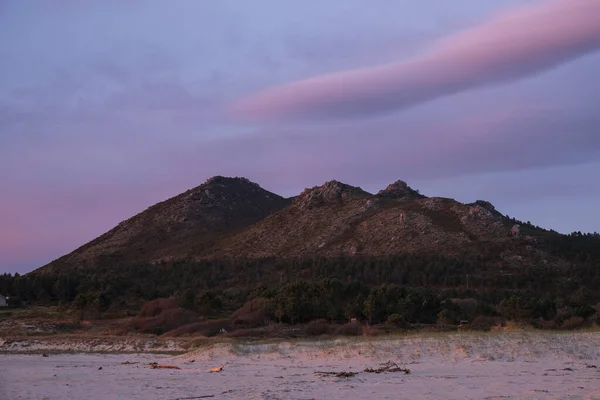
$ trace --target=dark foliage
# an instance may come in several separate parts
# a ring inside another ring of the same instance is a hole
[[[57,274],[0,275],[0,291],[20,300],[25,304],[70,304],[83,310],[138,309],[149,300],[164,299],[145,305],[139,318],[157,318],[167,309],[179,309],[166,317],[180,325],[193,315],[215,318],[231,315],[233,326],[248,328],[264,325],[271,321],[290,323],[308,323],[321,318],[331,322],[353,319],[404,326],[416,323],[435,324],[455,324],[462,320],[472,320],[477,316],[488,316],[527,321],[556,321],[558,326],[575,326],[581,321],[598,319],[596,306],[600,301],[600,239],[595,235],[574,234],[569,236],[550,235],[548,240],[540,236],[540,246],[568,261],[570,265],[562,267],[540,265],[535,267],[497,269],[497,256],[455,259],[434,255],[405,255],[378,257],[348,257],[285,260],[272,258],[248,259],[182,260],[155,265],[143,264],[114,265],[110,267],[89,269],[83,268]],[[159,325],[157,320],[145,322],[141,328],[146,330]]]

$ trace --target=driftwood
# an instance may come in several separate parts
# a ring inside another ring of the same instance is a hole
[[[214,373],[220,372],[222,371],[224,366],[222,364],[221,366],[214,368],[208,370],[207,372]]]
[[[402,368],[395,363],[389,361],[386,363],[381,365],[381,367],[376,369],[370,368],[365,369],[364,372],[369,373],[376,373],[397,372],[403,372],[406,374],[410,374],[410,369],[406,368]]]
[[[367,368],[361,372],[370,373],[376,373],[399,372],[403,372],[406,374],[410,374],[411,370],[407,368],[403,368],[394,363],[388,360],[388,362],[375,369],[371,368]],[[347,372],[345,371],[339,372],[317,371],[313,374],[319,375],[323,377],[330,377],[347,378],[352,377],[359,374],[359,372]]]
[[[151,364],[150,367],[152,369],[177,369],[177,370],[181,369],[180,367],[171,365],[159,365]]]
[[[211,398],[216,396],[214,395],[200,395],[202,396],[187,397],[183,397],[175,399],[173,400],[190,400],[194,399]]]
[[[348,371],[348,372],[344,371],[340,372],[339,372],[317,371],[313,373],[324,377],[327,376],[332,376],[340,378],[347,378],[352,377],[358,374],[358,372],[352,372]]]
[[[124,362],[122,362],[121,365],[129,365],[138,364],[138,362],[134,362],[126,361]]]

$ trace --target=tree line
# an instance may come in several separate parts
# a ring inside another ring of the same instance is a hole
[[[176,297],[182,306],[210,317],[227,316],[244,307],[259,308],[260,318],[290,323],[305,322],[315,319],[340,320],[358,318],[377,323],[390,319],[400,323],[431,323],[446,321],[450,323],[480,315],[497,316],[509,319],[563,319],[571,317],[593,318],[600,296],[600,247],[595,236],[577,235],[560,237],[542,244],[550,254],[561,254],[566,263],[561,266],[533,265],[525,268],[507,266],[492,249],[484,256],[456,258],[425,254],[372,257],[309,258],[289,260],[271,258],[247,259],[180,260],[156,265],[133,264],[77,269],[58,273],[17,275],[0,274],[0,293],[10,295],[13,302],[28,304],[62,304],[84,309],[92,307],[99,312],[110,309],[139,309],[144,302],[159,298]]]

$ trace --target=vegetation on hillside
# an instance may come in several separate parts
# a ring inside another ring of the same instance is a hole
[[[100,316],[108,310],[123,309],[137,310],[149,301],[167,298],[182,311],[171,311],[171,317],[179,321],[174,324],[153,316],[154,324],[139,324],[138,329],[158,333],[203,319],[228,319],[230,325],[242,327],[261,326],[270,322],[305,323],[320,319],[339,322],[355,318],[373,323],[386,323],[398,326],[409,326],[416,323],[435,324],[455,324],[462,320],[472,321],[480,317],[526,321],[542,326],[560,327],[574,321],[596,321],[599,317],[597,305],[600,301],[600,240],[599,236],[576,233],[568,236],[555,236],[542,244],[548,251],[569,262],[562,268],[543,266],[497,270],[498,256],[491,253],[486,257],[452,259],[437,255],[403,255],[379,257],[347,257],[286,260],[273,258],[245,259],[183,260],[156,265],[142,264],[118,265],[108,268],[80,269],[58,274],[0,275],[0,292],[11,294],[11,299],[26,304],[58,304],[69,305],[91,316]]]
[[[130,329],[152,333],[218,332],[222,328],[263,326],[275,321],[289,324],[312,323],[312,332],[323,331],[322,321],[359,321],[401,327],[423,324],[452,325],[464,320],[494,323],[503,319],[526,321],[544,327],[572,327],[598,320],[600,299],[600,235],[576,232],[565,236],[501,214],[491,203],[481,200],[466,205],[448,198],[427,198],[400,180],[375,195],[334,180],[306,190],[293,199],[285,199],[243,178],[214,177],[197,187],[147,209],[85,245],[26,276],[0,275],[0,293],[10,295],[11,305],[59,305],[77,310],[80,319],[138,313]],[[347,331],[358,332],[353,325]]]

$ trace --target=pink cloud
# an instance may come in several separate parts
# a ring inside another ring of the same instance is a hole
[[[553,0],[519,7],[498,15],[477,26],[439,41],[427,52],[410,60],[368,68],[338,72],[316,77],[269,89],[240,100],[231,107],[232,114],[252,120],[275,120],[291,118],[317,118],[381,113],[406,108],[417,104],[477,87],[522,79],[542,72],[599,49],[600,45],[600,0]]]

